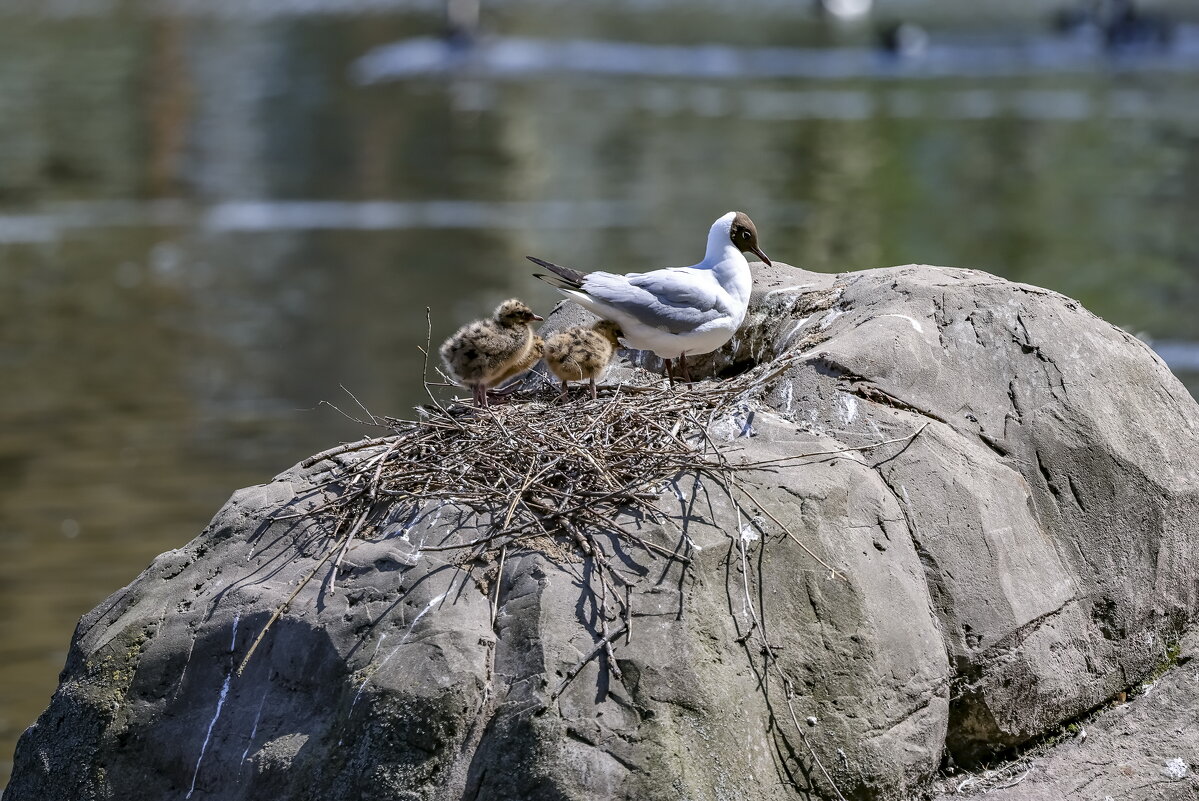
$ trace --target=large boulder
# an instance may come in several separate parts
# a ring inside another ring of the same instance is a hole
[[[21,739],[5,801],[129,798],[449,799],[909,798],[945,767],[969,767],[1040,737],[1136,684],[1160,665],[1191,624],[1199,601],[1199,408],[1148,347],[1059,294],[972,271],[914,265],[833,276],[758,265],[750,316],[736,340],[714,355],[693,360],[692,376],[760,376],[764,379],[711,418],[706,435],[735,462],[773,463],[736,472],[739,491],[692,471],[669,477],[652,517],[632,508],[618,522],[687,562],[633,548],[609,531],[599,541],[631,595],[630,632],[612,631],[610,664],[595,603],[593,562],[561,537],[508,551],[502,564],[471,571],[454,552],[427,548],[477,539],[495,528],[488,517],[459,504],[432,504],[390,521],[347,553],[336,594],[324,591],[328,537],[318,518],[294,515],[339,491],[337,476],[386,449],[383,443],[294,467],[268,484],[239,491],[194,542],[167,554],[81,621],[52,705]],[[641,382],[657,360],[642,356],[620,374]],[[236,669],[276,610],[283,609],[240,675]],[[533,414],[539,402],[523,400],[496,414]]]

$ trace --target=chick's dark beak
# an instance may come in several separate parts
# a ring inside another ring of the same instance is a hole
[[[772,265],[771,261],[759,246],[755,245],[751,246],[750,250],[756,255],[768,266]]]
[[[534,321],[544,321],[545,318],[536,314],[532,314],[531,319]]]

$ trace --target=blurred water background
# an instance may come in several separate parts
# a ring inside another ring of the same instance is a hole
[[[521,257],[532,252],[579,267],[627,270],[697,261],[709,222],[733,207],[751,213],[771,257],[813,270],[836,272],[915,262],[976,268],[1060,291],[1157,346],[1195,395],[1199,385],[1199,11],[1188,3],[1146,5],[1170,27],[1131,29],[1125,40],[1086,22],[1054,30],[1055,4],[1039,1],[879,0],[872,13],[848,24],[796,1],[615,0],[605,3],[483,1],[479,32],[445,39],[442,3],[391,0],[0,0],[0,787],[7,779],[16,738],[48,703],[77,617],[132,578],[157,554],[192,539],[236,487],[262,482],[312,452],[368,432],[333,409],[405,416],[421,401],[421,353],[430,306],[433,342],[509,295],[523,296],[544,313],[555,300]]]

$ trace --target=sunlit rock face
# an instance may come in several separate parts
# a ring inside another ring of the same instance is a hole
[[[691,560],[686,564],[601,540],[631,592],[632,633],[613,642],[619,680],[600,655],[566,680],[599,641],[591,571],[568,547],[508,552],[497,592],[494,565],[466,570],[452,552],[426,548],[484,535],[491,523],[462,507],[429,505],[349,551],[335,594],[317,578],[300,589],[239,676],[236,670],[269,617],[315,569],[328,550],[327,530],[303,518],[275,519],[330,491],[333,471],[378,452],[367,450],[292,469],[265,485],[239,491],[193,543],[167,554],[81,621],[52,705],[21,740],[5,801],[108,798],[525,799],[910,798],[948,762],[966,766],[1030,740],[1140,681],[1189,627],[1199,603],[1199,407],[1146,346],[1058,294],[971,271],[913,265],[832,276],[759,265],[747,325],[723,350],[691,361],[693,377],[730,375],[784,358],[787,366],[709,425],[709,436],[735,460],[789,460],[739,476],[747,491],[736,506],[719,485],[679,475],[657,499],[661,523],[630,513],[621,525]],[[614,376],[661,380],[627,361]],[[551,326],[580,319],[567,307]]]

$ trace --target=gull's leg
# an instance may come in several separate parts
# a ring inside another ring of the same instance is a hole
[[[663,360],[668,378],[670,388],[673,388],[674,384],[674,378],[672,368],[672,360],[668,358],[663,358]]]
[[[685,361],[685,354],[681,354],[678,358],[679,371],[685,383],[691,383],[691,379]]]

